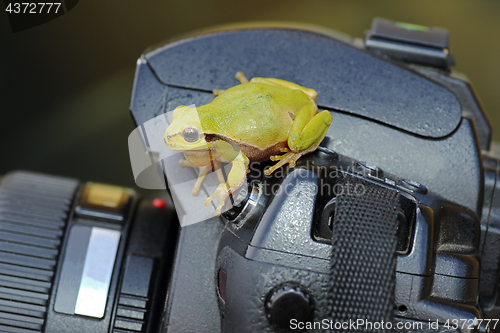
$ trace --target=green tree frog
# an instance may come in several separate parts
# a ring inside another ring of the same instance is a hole
[[[319,112],[316,104],[317,92],[294,83],[274,78],[265,78],[255,77],[248,81],[242,72],[238,72],[235,77],[242,83],[224,91],[214,90],[216,97],[211,103],[195,108],[180,106],[173,111],[173,120],[166,130],[164,137],[167,147],[184,153],[186,160],[180,160],[180,165],[200,168],[199,175],[192,192],[193,195],[197,195],[204,177],[210,169],[216,171],[220,184],[211,196],[205,200],[205,207],[218,196],[219,202],[215,215],[220,215],[225,199],[243,185],[250,162],[256,162],[268,160],[279,162],[264,171],[268,175],[287,163],[293,168],[300,157],[315,150],[324,138],[332,120],[331,112],[325,111]],[[220,163],[233,163],[226,182],[220,169]]]

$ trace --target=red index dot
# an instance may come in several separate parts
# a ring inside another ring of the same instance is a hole
[[[155,198],[152,202],[153,207],[158,208],[164,208],[166,206],[166,202],[162,199],[158,198]]]

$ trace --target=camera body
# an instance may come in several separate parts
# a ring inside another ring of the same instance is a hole
[[[314,167],[299,166],[280,177],[255,181],[248,197],[241,205],[240,212],[228,212],[217,252],[216,273],[216,287],[222,319],[222,331],[266,332],[270,326],[281,330],[313,327],[318,330],[350,327],[329,321],[328,291],[331,285],[330,259],[332,244],[332,216],[337,213],[335,204],[339,194],[335,186],[346,178],[363,190],[365,186],[388,187],[399,191],[400,222],[398,227],[394,309],[396,320],[390,328],[399,324],[402,332],[420,332],[430,328],[429,323],[448,323],[449,327],[433,326],[434,331],[449,331],[450,319],[461,318],[472,328],[475,318],[483,318],[482,310],[477,303],[479,280],[479,260],[477,248],[480,236],[479,221],[473,212],[428,191],[422,184],[383,173],[381,169],[367,171],[364,164],[342,156],[333,161],[318,153],[301,162]],[[360,320],[354,327],[360,331],[366,327],[367,318],[352,318]],[[282,191],[269,195],[274,184],[279,184]],[[353,235],[349,240],[354,247],[359,239]]]
[[[496,301],[500,247],[497,220],[495,216],[497,160],[486,153],[490,148],[491,127],[465,77],[449,72],[449,66],[453,62],[447,43],[447,33],[435,28],[430,35],[414,34],[385,20],[376,20],[364,42],[341,35],[303,26],[232,27],[199,35],[164,46],[144,55],[138,62],[131,108],[136,123],[140,124],[180,105],[203,105],[213,100],[212,89],[228,89],[235,84],[234,73],[242,70],[247,76],[276,77],[318,90],[318,107],[333,112],[333,122],[320,149],[280,176],[265,180],[260,172],[248,174],[254,180],[241,204],[225,213],[222,219],[216,217],[181,228],[162,328],[163,332],[202,331],[272,331],[282,329],[273,319],[272,299],[282,294],[292,294],[302,299],[308,320],[317,321],[325,318],[325,295],[328,283],[328,241],[321,236],[328,204],[336,195],[315,193],[324,182],[333,184],[347,175],[399,191],[401,207],[405,207],[407,243],[398,240],[394,315],[399,322],[421,323],[412,330],[471,332],[491,330],[481,319],[498,317]],[[290,185],[294,194],[277,194],[268,190],[273,184]],[[338,176],[323,176],[319,170],[335,170]],[[173,197],[190,197],[190,192],[176,192]],[[165,161],[163,168],[167,170],[176,166]]]

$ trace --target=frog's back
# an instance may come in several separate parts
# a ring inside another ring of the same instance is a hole
[[[303,105],[314,103],[303,91],[259,83],[253,83],[235,86],[227,90],[208,104],[197,108],[205,133],[219,135],[242,145],[248,145],[263,150],[269,149],[273,146],[286,146],[289,130],[298,111]]]

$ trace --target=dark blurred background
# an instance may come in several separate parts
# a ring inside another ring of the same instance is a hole
[[[82,180],[90,180],[134,186],[134,182],[128,156],[127,137],[134,127],[128,110],[136,60],[147,47],[187,32],[219,24],[250,21],[292,21],[320,25],[361,38],[375,16],[406,22],[448,28],[451,33],[451,48],[457,63],[455,70],[465,73],[471,80],[493,124],[495,140],[500,140],[500,0],[469,1],[443,0],[402,1],[398,0],[304,1],[295,0],[277,1],[159,1],[139,1],[81,0],[75,8],[63,16],[43,25],[24,31],[12,34],[5,13],[0,14],[0,175],[17,168],[76,177]]]

